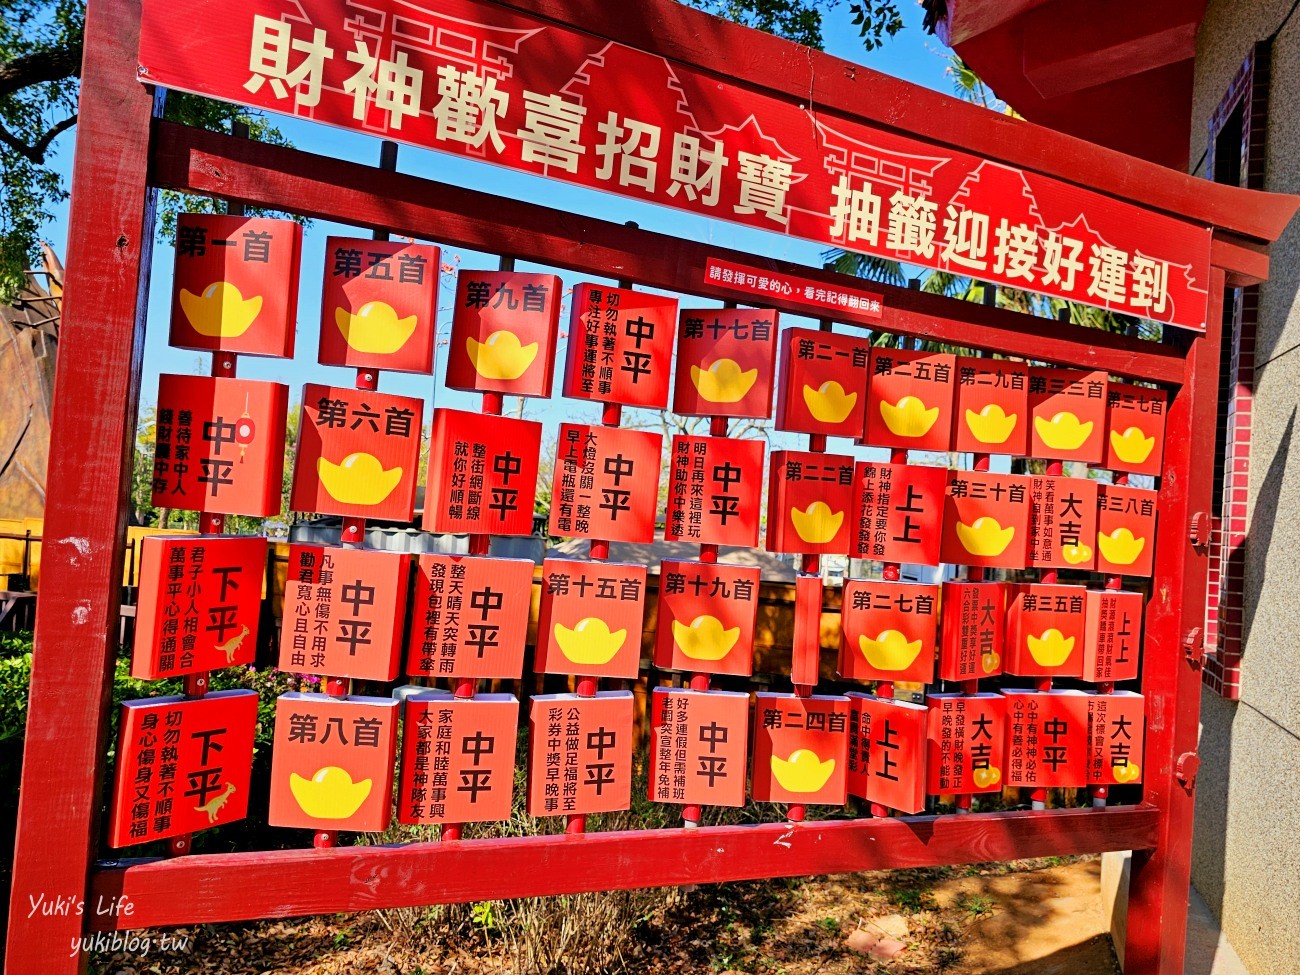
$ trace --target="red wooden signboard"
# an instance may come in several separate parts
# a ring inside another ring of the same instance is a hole
[[[815,687],[820,677],[823,600],[823,581],[819,574],[800,572],[795,579],[795,608],[792,638],[790,676],[792,683],[798,686]]]
[[[849,699],[842,696],[800,696],[759,692],[755,695],[752,794],[755,801],[832,805],[843,805],[847,795],[848,721]]]
[[[649,799],[669,803],[739,807],[745,804],[749,717],[749,699],[748,694],[718,691],[703,692],[659,687],[652,692],[649,752]]]
[[[671,541],[682,540],[694,543],[754,547],[758,541],[765,443],[759,440],[674,435],[671,444],[668,469],[669,486],[664,540]]]
[[[490,822],[508,819],[511,815],[519,707],[519,701],[511,694],[480,694],[471,699],[458,699],[445,692],[424,692],[407,697],[403,704],[402,758],[398,794],[398,821],[407,824]]]
[[[1123,691],[1106,694],[1088,695],[1087,700],[1087,760],[1086,777],[1090,784],[1106,785],[1139,783],[1143,775],[1145,733],[1143,696],[1132,692]]]
[[[1138,675],[1144,598],[1141,593],[1107,589],[1087,591],[1085,612],[1087,628],[1082,665],[1084,679],[1096,682],[1114,682],[1135,679]]]
[[[766,418],[771,414],[779,323],[778,313],[768,309],[682,309],[679,321],[673,412],[686,416],[712,416]]]
[[[665,560],[660,565],[655,667],[703,673],[747,676],[752,673],[754,632],[759,605],[760,569],[756,566],[740,566],[717,563]]]
[[[119,734],[108,840],[110,847],[121,847],[194,832],[243,818],[247,814],[254,736],[257,720],[257,694],[252,691],[233,690],[212,693],[201,699],[188,700],[173,696],[123,702],[120,713]]]
[[[880,293],[862,290],[855,282],[847,287],[843,281],[830,286],[825,280],[816,280],[797,274],[743,264],[710,256],[705,263],[704,279],[726,290],[749,296],[769,295],[794,298],[822,309],[834,311],[852,310],[865,318],[879,320],[882,316],[884,299]]]
[[[253,355],[292,358],[294,352],[302,228],[292,221],[186,212],[177,218],[173,298],[169,344],[178,347]]]
[[[409,576],[409,556],[398,552],[291,544],[286,579],[279,659],[280,670],[391,682],[397,675]]]
[[[942,617],[938,672],[941,681],[962,681],[1000,674],[1003,668],[1005,611],[1007,597],[1005,584],[994,582],[945,582],[942,588]]]
[[[1029,377],[1029,399],[1031,420],[1030,439],[1030,454],[1037,457],[1059,460],[1072,460],[1097,463],[1103,459],[1105,452],[1106,393],[1109,379],[1104,371],[1089,372],[1046,368],[1032,368]]]
[[[292,510],[407,522],[413,518],[423,414],[423,400],[358,389],[309,384],[303,387],[303,399],[290,502]]]
[[[415,13],[400,34],[373,28],[358,44],[343,10],[329,0],[304,0],[291,17],[269,0],[245,3],[237,14],[194,0],[177,3],[148,0],[144,6],[140,76],[146,81],[341,126],[794,236],[1204,330],[1208,281],[1209,235],[1193,226],[1027,170],[998,164],[839,115],[807,120],[807,97],[784,97],[605,39],[478,0],[446,0]]]
[[[583,424],[561,423],[558,438],[549,526],[551,534],[643,543],[653,540],[658,496],[662,436],[649,432]]]
[[[535,667],[537,672],[633,678],[639,673],[646,590],[647,568],[639,564],[546,559],[543,565]]]
[[[1088,747],[1088,695],[1072,690],[1034,691],[1009,690],[1002,692],[1007,700],[1007,732],[1005,758],[1006,785],[1034,788],[1069,788],[1087,785]]]
[[[151,537],[143,538],[131,676],[146,679],[155,679],[251,663],[255,656],[267,551],[266,538],[228,536],[185,538]]]
[[[1029,377],[1027,365],[1012,360],[968,357],[962,356],[957,359],[957,382],[955,415],[954,450],[975,453],[992,453],[1019,456],[1027,454],[1030,422],[1028,400]]]
[[[901,449],[947,451],[952,440],[954,392],[956,379],[956,357],[952,355],[876,347],[872,349],[865,425],[864,441],[871,445]]]
[[[517,679],[522,675],[524,648],[528,630],[534,563],[530,560],[435,554],[418,555],[412,607],[412,622],[405,669],[410,676]]]
[[[937,586],[849,579],[843,586],[842,637],[838,673],[843,679],[860,680],[932,682],[934,674],[937,626],[939,617],[939,591]]]
[[[882,561],[926,565],[939,565],[945,492],[950,474],[947,468],[865,462],[856,464],[852,510],[855,518],[854,529],[850,539],[850,553],[856,557]]]
[[[850,734],[847,780],[849,794],[904,813],[918,813],[924,809],[926,789],[927,706],[885,699],[850,691],[849,729]]]
[[[537,397],[550,397],[554,367],[556,333],[561,300],[561,281],[556,275],[500,271],[460,270],[458,277],[446,378],[448,388]]]
[[[1083,673],[1084,644],[1087,638],[1087,590],[1081,586],[1028,583],[1011,585],[1008,590],[1004,669],[1009,673],[1024,676],[1080,677]]]
[[[603,691],[590,698],[574,694],[534,695],[530,704],[527,809],[531,816],[581,815],[627,809],[631,801],[631,761],[633,726],[633,695],[625,691]]]
[[[862,436],[866,404],[865,391],[869,374],[870,344],[865,337],[791,328],[780,337],[780,385],[775,423],[778,430],[858,438]]]
[[[1032,482],[1029,476],[957,471],[951,474],[945,499],[941,553],[943,562],[988,567],[1023,568],[1028,564]]]
[[[543,424],[537,422],[440,408],[434,410],[428,467],[437,474],[427,479],[423,516],[424,529],[437,533],[466,534],[531,535]]]
[[[1168,394],[1164,391],[1148,387],[1113,383],[1109,384],[1107,398],[1106,449],[1104,465],[1111,470],[1159,476],[1162,467]]]
[[[159,382],[151,500],[154,507],[269,517],[280,513],[288,388],[280,384],[244,380],[163,374]]]
[[[438,247],[413,243],[330,237],[326,242],[318,360],[321,364],[417,373],[432,372],[440,264]]]
[[[631,290],[582,283],[573,289],[564,382],[565,397],[655,409],[666,409],[676,328],[677,300]]]
[[[1148,576],[1152,574],[1156,536],[1158,493],[1150,490],[1103,484],[1099,486],[1099,502],[1097,548],[1097,570],[1105,573],[1135,576]]]
[[[391,814],[399,703],[396,699],[353,696],[338,699],[321,694],[291,692],[281,695],[276,702],[268,823],[278,826],[333,830],[382,831],[388,826]]]
[[[927,695],[926,701],[929,708],[927,732],[927,791],[932,794],[975,794],[1001,791],[1004,778],[1004,764],[1006,700],[1002,695],[993,693],[962,694],[940,693]]]
[[[1030,565],[1036,567],[1087,570],[1093,568],[1096,562],[1095,540],[1097,517],[1097,482],[1084,478],[1033,476],[1031,484]]]
[[[853,460],[852,456],[790,451],[774,451],[770,459],[766,535],[766,546],[769,551],[814,554],[841,554],[848,551],[852,532],[851,514],[854,496]]]

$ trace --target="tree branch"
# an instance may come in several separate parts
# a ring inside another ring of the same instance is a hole
[[[54,125],[33,145],[29,146],[0,126],[0,143],[27,159],[33,164],[38,166],[44,164],[49,146],[56,137],[76,124],[78,116],[74,114]]]
[[[0,64],[0,97],[5,97],[21,89],[38,83],[62,80],[71,77],[79,77],[81,72],[82,43],[80,39],[73,42],[24,55]]]
[[[74,113],[53,126],[43,135],[33,148],[39,156],[38,164],[44,162],[46,153],[51,143],[58,135],[74,126],[78,120],[78,115]]]

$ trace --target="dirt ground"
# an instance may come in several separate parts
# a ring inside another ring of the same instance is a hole
[[[190,939],[184,950],[159,951],[92,955],[90,971],[128,975],[211,972],[298,975],[523,975],[537,967],[521,963],[519,929],[540,926],[542,950],[553,949],[558,940],[592,938],[582,928],[584,910],[591,930],[613,935],[622,971],[651,975],[699,972],[798,975],[949,973],[963,975],[1117,975],[1118,969],[1105,927],[1100,894],[1099,859],[1051,860],[719,886],[644,895],[619,907],[628,919],[620,923],[616,912],[596,916],[575,899],[556,899],[533,913],[483,904],[447,912],[360,914],[292,921],[216,925],[170,932]],[[568,970],[575,975],[603,962],[577,952]]]

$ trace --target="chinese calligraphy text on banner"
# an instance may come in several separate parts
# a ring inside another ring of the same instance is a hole
[[[1203,331],[1208,300],[1209,231],[1066,183],[812,109],[796,101],[738,86],[632,48],[477,0],[437,0],[418,8],[378,3],[373,26],[358,34],[345,9],[330,0],[301,0],[291,14],[272,0],[248,0],[234,15],[228,6],[199,0],[147,0],[143,8],[139,76],[142,81],[302,117],[780,233],[1051,295]]]

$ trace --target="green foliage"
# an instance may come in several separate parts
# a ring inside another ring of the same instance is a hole
[[[814,2],[807,0],[680,0],[683,2],[729,20],[749,26],[818,49],[823,48],[822,25],[822,13],[836,6],[840,1]]]
[[[84,15],[81,0],[0,0],[0,301],[13,295],[24,283],[24,271],[35,261],[40,227],[51,218],[50,210],[67,196],[58,175],[45,166],[50,142],[74,123],[79,86],[75,74],[79,69]]]
[[[839,6],[840,0],[725,0],[680,0],[686,3],[727,19],[818,49],[823,47],[823,14]],[[863,46],[868,53],[880,47],[905,26],[896,0],[854,0],[849,6],[853,24],[858,27]]]
[[[5,772],[10,771],[7,759],[10,742],[21,742],[26,718],[27,692],[32,660],[31,633],[7,633],[0,633],[0,755],[4,755],[3,767]],[[6,777],[6,781],[17,781]]]
[[[937,904],[929,887],[913,887],[892,890],[889,896],[896,906],[911,913],[917,913],[937,909]]]
[[[68,190],[59,174],[49,167],[49,153],[53,140],[76,124],[84,24],[84,0],[0,0],[0,301],[10,300],[23,285],[25,270],[37,261],[41,228],[53,218],[52,209],[68,197]],[[249,138],[279,145],[289,145],[282,132],[261,113],[183,93],[169,93],[164,114],[167,119],[210,130],[228,132],[242,126]],[[160,198],[158,232],[160,241],[172,239],[178,212],[220,212],[225,206],[218,201],[165,191]],[[277,212],[250,208],[250,215],[282,215]]]
[[[902,16],[895,0],[861,0],[850,4],[853,23],[858,26],[864,49],[869,52],[883,46],[886,39],[894,37],[904,26]]]
[[[972,895],[968,896],[962,895],[956,902],[956,906],[961,910],[969,912],[972,916],[977,918],[985,914],[992,913],[996,903],[993,898],[981,895]]]

